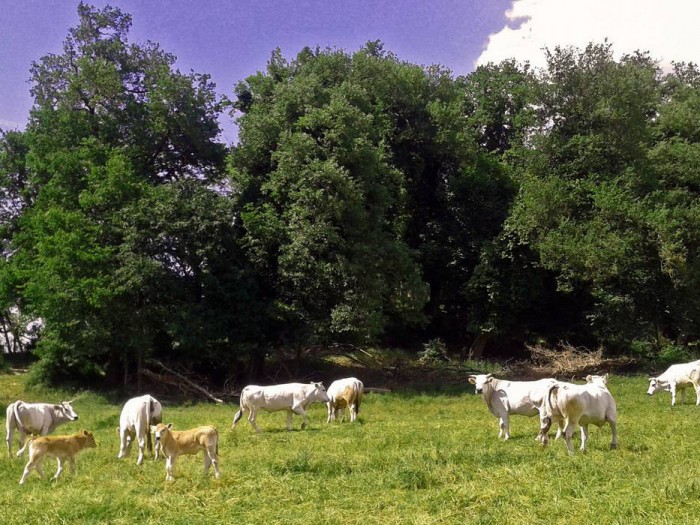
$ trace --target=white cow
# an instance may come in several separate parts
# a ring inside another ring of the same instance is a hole
[[[120,459],[125,457],[129,452],[134,439],[138,440],[139,453],[136,465],[141,465],[143,460],[144,448],[146,444],[150,453],[153,449],[150,432],[150,426],[162,423],[162,406],[158,400],[148,394],[130,399],[123,406],[120,418],[120,426],[118,430],[120,437],[120,450],[117,457]],[[158,459],[160,444],[157,440],[155,447],[155,459]]]
[[[585,451],[586,442],[588,438],[588,424],[601,426],[607,422],[611,426],[612,437],[611,448],[615,449],[618,445],[616,422],[617,424],[616,404],[606,385],[607,381],[607,376],[588,376],[589,383],[582,385],[558,382],[549,387],[544,402],[545,411],[541,418],[540,439],[545,446],[548,440],[547,435],[553,420],[563,419],[566,444],[569,454],[573,454],[572,437],[577,424],[581,426],[581,451]]]
[[[676,393],[680,390],[681,396],[681,402],[685,402],[685,389],[689,386],[693,386],[696,393],[696,405],[700,405],[700,383],[698,374],[691,374],[695,370],[700,369],[700,359],[689,363],[677,364],[671,365],[664,373],[657,377],[650,377],[649,382],[648,395],[652,395],[657,392],[664,391],[670,391],[672,396],[672,407],[676,402]]]
[[[12,456],[11,450],[14,429],[18,429],[20,446],[22,448],[27,435],[37,435],[44,436],[51,433],[60,425],[70,421],[78,420],[78,416],[75,412],[70,401],[63,401],[59,404],[37,403],[28,403],[18,400],[8,406],[6,410],[6,440],[8,455]]]
[[[329,400],[327,404],[328,414],[327,422],[331,422],[337,418],[341,409],[343,412],[343,421],[345,418],[345,409],[350,408],[350,422],[356,421],[357,416],[363,396],[364,386],[361,381],[353,377],[334,381],[328,388],[327,393]]]
[[[240,400],[240,408],[234,417],[231,430],[235,429],[244,412],[249,411],[248,420],[257,433],[261,431],[256,422],[257,412],[263,410],[270,412],[286,410],[287,414],[287,430],[291,430],[292,414],[295,413],[303,417],[302,429],[307,427],[307,415],[306,408],[314,402],[328,402],[329,398],[323,385],[319,382],[311,382],[310,384],[292,383],[269,386],[248,385],[242,390]]]
[[[499,419],[499,437],[510,438],[509,427],[509,415],[523,415],[529,417],[539,414],[542,416],[544,398],[549,387],[556,383],[556,379],[550,378],[533,381],[511,381],[494,378],[492,374],[469,375],[469,382],[475,385],[477,394],[483,392],[483,398],[490,412]],[[538,434],[538,439],[542,438]]]

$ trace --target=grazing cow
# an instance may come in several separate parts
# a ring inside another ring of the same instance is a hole
[[[12,456],[11,452],[13,433],[16,428],[19,433],[19,441],[22,451],[26,435],[39,435],[44,436],[53,432],[56,427],[69,421],[74,421],[78,419],[78,415],[74,411],[70,401],[63,401],[59,404],[35,403],[28,403],[18,400],[8,406],[6,410],[6,440],[8,455]]]
[[[672,406],[676,405],[676,394],[679,390],[681,394],[681,403],[685,402],[685,389],[689,386],[693,386],[696,393],[696,405],[700,405],[700,378],[697,373],[692,375],[693,370],[700,369],[700,360],[691,362],[671,365],[664,373],[657,377],[649,377],[650,384],[647,392],[650,396],[659,391],[670,391],[672,396]]]
[[[287,410],[287,420],[286,424],[287,430],[291,430],[292,414],[295,413],[303,417],[301,429],[305,429],[307,425],[307,415],[306,408],[314,402],[322,402],[326,403],[330,401],[322,382],[311,382],[310,384],[292,383],[269,386],[248,385],[242,390],[240,400],[240,410],[234,415],[231,431],[235,429],[244,412],[249,411],[248,420],[257,433],[261,431],[256,422],[257,412],[262,409],[268,412]]]
[[[141,466],[146,445],[150,453],[153,449],[150,432],[150,427],[162,422],[162,407],[160,402],[149,394],[127,400],[120,415],[120,426],[118,430],[120,437],[120,449],[118,459],[124,458],[129,452],[134,439],[138,441],[139,452],[137,464]],[[160,445],[156,442],[155,453],[155,459],[158,459]]]
[[[208,472],[209,468],[213,464],[216,478],[220,478],[218,448],[218,430],[212,426],[201,426],[190,430],[178,431],[172,430],[172,423],[167,425],[160,423],[150,428],[154,432],[156,443],[161,443],[166,462],[166,481],[174,480],[173,470],[178,456],[183,455],[193,455],[204,450],[204,474]]]
[[[76,434],[64,436],[54,436],[30,438],[22,449],[29,447],[29,460],[25,467],[19,483],[24,484],[32,469],[35,469],[43,480],[44,474],[42,466],[43,459],[47,456],[56,458],[58,462],[58,470],[52,479],[57,479],[62,473],[65,460],[69,461],[71,473],[75,475],[75,457],[78,453],[87,448],[95,448],[96,444],[92,433],[83,431]]]
[[[327,402],[328,416],[327,423],[336,419],[341,409],[343,412],[343,421],[345,418],[345,411],[346,407],[350,409],[350,422],[356,421],[357,416],[363,396],[364,385],[361,381],[353,377],[334,381],[327,390],[329,401]]]
[[[607,376],[591,376],[591,381],[584,385],[579,385],[558,382],[548,388],[544,402],[545,410],[541,420],[540,438],[543,444],[547,444],[547,433],[554,419],[564,419],[564,434],[569,455],[574,453],[572,438],[576,425],[581,425],[581,451],[585,451],[586,442],[588,438],[588,424],[600,426],[607,422],[611,426],[612,437],[611,448],[615,449],[618,445],[616,422],[617,424],[616,404],[606,385]]]
[[[504,437],[506,441],[510,438],[509,427],[509,415],[523,415],[529,417],[538,414],[542,415],[545,394],[550,386],[556,383],[555,379],[549,378],[536,381],[512,381],[497,379],[491,374],[469,375],[469,382],[475,385],[477,394],[483,392],[483,398],[490,412],[499,419],[499,438]],[[542,439],[539,434],[536,439]]]

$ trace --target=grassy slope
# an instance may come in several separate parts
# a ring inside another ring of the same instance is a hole
[[[226,523],[276,524],[287,523],[395,524],[462,523],[694,523],[700,515],[697,423],[700,407],[688,404],[671,408],[668,393],[647,398],[645,378],[612,378],[610,388],[618,403],[620,450],[609,451],[610,431],[592,427],[588,453],[569,457],[561,440],[544,449],[535,443],[536,419],[512,418],[510,442],[497,441],[497,420],[488,413],[481,398],[473,395],[367,395],[358,424],[325,425],[325,406],[313,405],[308,431],[284,431],[284,413],[260,414],[258,421],[265,433],[256,436],[244,419],[234,434],[228,431],[236,407],[207,404],[164,407],[165,419],[181,429],[209,422],[219,427],[222,479],[202,476],[202,456],[184,458],[177,463],[175,483],[164,482],[164,462],[148,459],[138,468],[133,453],[127,460],[117,461],[119,407],[96,395],[87,395],[74,404],[82,420],[62,426],[57,433],[71,433],[83,428],[95,431],[98,447],[78,456],[78,474],[73,478],[67,470],[58,482],[43,481],[33,472],[25,486],[17,485],[26,458],[8,460],[5,450],[0,460],[0,523]],[[62,392],[24,391],[21,377],[0,376],[0,409],[19,396],[28,401],[60,399]],[[46,475],[55,473],[55,461],[46,460]],[[301,422],[295,415],[295,429]]]

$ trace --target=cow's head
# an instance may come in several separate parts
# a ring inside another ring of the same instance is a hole
[[[158,443],[169,433],[173,426],[172,423],[166,425],[162,423],[155,425],[151,425],[151,430],[154,434],[155,441]]]
[[[315,387],[311,393],[310,397],[314,400],[321,402],[329,402],[330,399],[322,382],[311,382],[310,384]]]
[[[648,379],[650,383],[647,393],[650,396],[657,392],[664,390],[664,388],[661,382],[656,378],[653,377]]]
[[[77,414],[74,410],[71,404],[71,401],[62,401],[59,405],[54,405],[54,409],[61,415],[68,420],[73,421],[80,419]]]
[[[475,385],[475,390],[477,394],[482,392],[484,385],[490,382],[493,378],[493,374],[480,374],[476,375],[470,375],[468,379],[470,383]]]
[[[88,448],[96,448],[96,444],[93,433],[83,430],[81,433],[81,435],[87,438],[85,443],[85,447]]]
[[[587,383],[591,383],[600,386],[607,387],[608,380],[609,374],[606,374],[602,376],[598,375],[589,375],[585,378]]]

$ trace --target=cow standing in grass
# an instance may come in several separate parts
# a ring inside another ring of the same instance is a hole
[[[258,410],[264,410],[268,412],[281,411],[287,411],[287,420],[286,424],[287,430],[291,430],[292,414],[296,414],[303,417],[302,429],[306,428],[308,419],[306,409],[314,402],[321,402],[326,403],[330,400],[322,383],[318,382],[311,382],[310,384],[292,383],[269,386],[248,385],[242,390],[240,400],[240,410],[234,415],[231,431],[235,429],[243,414],[248,410],[249,414],[248,419],[252,427],[259,433],[260,429],[256,422]]]
[[[189,455],[196,454],[200,451],[204,451],[204,473],[206,474],[213,464],[216,478],[220,478],[218,448],[218,430],[212,426],[201,426],[190,430],[178,431],[172,430],[172,424],[165,425],[161,423],[151,427],[155,437],[156,443],[160,443],[166,460],[166,481],[174,481],[174,468],[177,458],[181,455]]]
[[[348,408],[350,412],[350,422],[356,421],[363,395],[364,387],[363,382],[358,379],[352,377],[334,381],[328,388],[327,393],[329,400],[327,404],[328,415],[327,422],[334,421],[338,416],[340,411],[343,410],[343,421],[345,418],[345,409]]]
[[[153,449],[150,432],[150,427],[162,422],[162,407],[160,402],[149,394],[127,400],[120,415],[120,426],[118,430],[120,437],[120,450],[117,457],[120,459],[126,456],[129,452],[134,440],[138,441],[139,452],[137,460],[137,466],[142,464],[145,446],[151,453]],[[157,460],[160,446],[157,442],[154,453]]]
[[[43,480],[44,474],[42,466],[43,459],[47,456],[56,458],[58,462],[58,470],[52,479],[56,479],[62,474],[64,461],[68,460],[70,465],[71,473],[75,475],[75,457],[78,453],[87,448],[95,448],[96,444],[92,433],[83,431],[76,434],[67,436],[54,436],[30,438],[25,446],[29,448],[29,460],[24,469],[24,471],[19,483],[24,484],[32,469],[36,470]]]
[[[475,385],[476,393],[482,393],[487,406],[490,412],[499,419],[499,438],[503,437],[506,441],[510,438],[509,425],[509,415],[520,415],[531,417],[538,414],[542,417],[543,412],[544,398],[550,386],[556,383],[555,379],[551,378],[534,381],[511,381],[494,378],[492,374],[469,375],[469,382]],[[541,439],[540,434],[536,438]]]
[[[78,420],[78,416],[72,406],[70,401],[63,401],[59,404],[37,403],[28,403],[18,400],[7,406],[6,413],[6,440],[8,455],[12,457],[11,450],[14,430],[18,429],[20,448],[24,449],[23,445],[27,435],[37,435],[44,436],[50,434],[60,425],[72,421]]]
[[[681,403],[685,402],[685,389],[690,386],[694,387],[696,394],[696,405],[700,405],[700,360],[691,362],[671,365],[664,373],[657,377],[653,377],[649,378],[649,382],[648,395],[650,396],[657,392],[664,391],[670,391],[672,396],[671,403],[673,407],[676,403],[676,394],[679,390],[681,394]]]
[[[547,444],[547,434],[554,419],[562,419],[564,423],[564,434],[569,454],[574,454],[572,442],[572,437],[577,424],[581,426],[581,451],[585,451],[588,437],[588,428],[589,424],[600,426],[606,423],[610,424],[612,435],[611,448],[615,449],[618,445],[616,424],[617,422],[616,403],[607,387],[607,375],[605,376],[588,376],[586,385],[579,385],[557,382],[548,388],[544,403],[545,409],[544,413],[541,417],[541,424],[540,437],[543,444]]]

